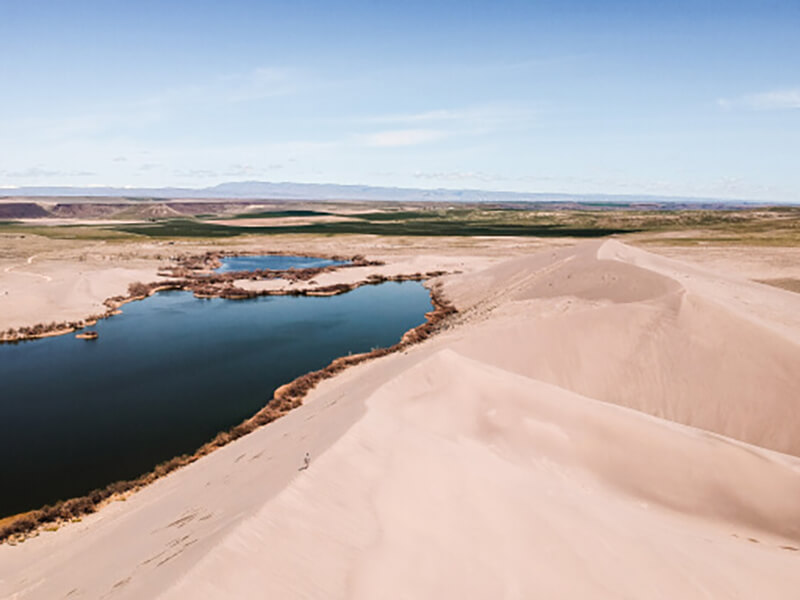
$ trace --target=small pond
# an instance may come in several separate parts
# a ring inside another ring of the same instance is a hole
[[[330,259],[302,256],[274,255],[253,255],[251,256],[234,256],[221,258],[222,265],[215,272],[220,273],[239,271],[253,271],[261,269],[278,270],[314,268],[346,264],[342,261],[335,261]]]

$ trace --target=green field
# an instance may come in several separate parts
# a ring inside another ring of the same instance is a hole
[[[263,218],[305,217],[309,217],[329,215],[333,213],[311,210],[281,210],[277,211],[264,211],[252,213],[241,213],[231,218],[238,219]],[[197,215],[200,216],[213,216],[211,215]]]
[[[39,226],[25,224],[19,224],[4,222],[0,222],[0,234],[7,233],[22,235],[36,235],[54,239],[95,240],[111,240],[136,239],[135,235],[109,228],[105,226],[81,225]]]
[[[211,216],[167,218],[115,225],[38,226],[29,223],[0,222],[0,232],[27,233],[62,239],[134,239],[139,236],[155,238],[226,238],[243,235],[311,234],[318,235],[361,234],[387,236],[496,236],[596,238],[611,235],[633,236],[639,242],[684,245],[709,243],[771,245],[795,245],[800,243],[800,207],[720,208],[643,209],[611,205],[571,208],[541,206],[534,208],[510,208],[505,206],[463,205],[453,208],[440,205],[388,208],[366,206],[357,214],[338,212],[335,205],[327,204],[324,209],[278,210],[237,214],[234,219],[257,218],[306,217],[310,222],[290,225],[280,223],[251,227],[209,222]],[[339,215],[343,220],[328,222],[314,217]]]
[[[174,219],[152,223],[120,226],[113,228],[117,231],[154,237],[227,237],[245,234],[315,234],[324,235],[347,234],[366,234],[388,236],[514,236],[537,237],[598,237],[635,231],[626,229],[593,227],[573,227],[551,224],[486,223],[463,220],[429,219],[417,219],[410,221],[352,221],[329,223],[314,223],[303,225],[264,227],[239,227],[215,224],[186,219]]]

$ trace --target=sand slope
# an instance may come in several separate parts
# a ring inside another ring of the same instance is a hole
[[[800,463],[584,398],[546,384],[477,363],[445,349],[381,388],[368,400],[369,413],[307,471],[252,517],[240,523],[164,597],[242,598],[257,589],[267,597],[394,598],[443,597],[527,597],[533,591],[554,597],[703,597],[707,591],[747,597],[779,597],[789,581],[775,581],[775,567],[791,572],[798,556],[780,547],[782,538],[800,538]],[[687,519],[667,508],[707,518]],[[799,571],[790,577],[793,586],[800,583]]]
[[[463,341],[452,346],[468,356],[596,398],[784,452],[800,456],[800,329],[800,296],[790,292],[706,272],[610,241],[510,261],[454,283],[449,290],[462,305],[473,305],[478,313],[488,303],[501,305]]]
[[[459,326],[409,351],[357,367],[315,389],[301,409],[78,523],[0,551],[0,598],[220,598],[243,597],[310,598],[796,598],[800,583],[800,463],[793,431],[798,431],[798,322],[800,295],[713,274],[609,241],[526,256],[450,280],[446,289],[463,310]],[[305,451],[312,452],[311,468],[298,471]]]

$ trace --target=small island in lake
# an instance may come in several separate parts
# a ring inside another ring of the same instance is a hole
[[[97,331],[87,331],[76,334],[76,339],[90,340],[94,340],[98,339],[99,335]]]

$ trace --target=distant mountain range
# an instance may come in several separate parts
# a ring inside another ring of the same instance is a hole
[[[766,203],[741,200],[645,195],[538,193],[526,193],[478,190],[424,189],[351,185],[278,182],[245,181],[225,183],[205,188],[168,187],[160,188],[74,187],[67,186],[0,188],[0,197],[84,197],[123,198],[131,200],[197,199],[252,200],[362,201],[443,202],[541,202],[648,204],[730,204],[737,205]]]

